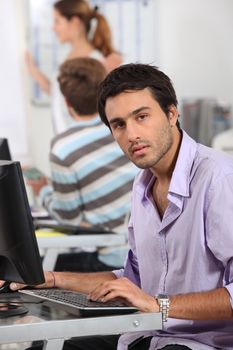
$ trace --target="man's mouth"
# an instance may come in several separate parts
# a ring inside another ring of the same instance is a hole
[[[150,147],[147,145],[135,145],[131,147],[130,152],[133,155],[139,156],[144,154],[146,149],[146,148]]]

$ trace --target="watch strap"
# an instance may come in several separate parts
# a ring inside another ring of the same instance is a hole
[[[155,298],[157,301],[159,305],[159,310],[162,314],[162,321],[166,323],[169,316],[170,299],[169,298],[167,295],[156,295]]]

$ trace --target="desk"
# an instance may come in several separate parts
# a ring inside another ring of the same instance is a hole
[[[49,237],[37,237],[37,240],[39,248],[44,250],[43,269],[46,271],[53,270],[55,266],[58,254],[59,254],[60,250],[69,248],[86,247],[90,246],[95,247],[111,247],[115,245],[122,245],[126,243],[126,239],[125,235],[121,234],[117,234],[92,234],[66,235]]]
[[[57,308],[51,308],[42,304],[26,304],[29,309],[29,313],[23,316],[16,316],[3,319],[0,319],[0,334],[1,344],[12,343],[29,342],[35,340],[44,340],[45,345],[43,350],[61,350],[65,339],[81,336],[102,335],[118,334],[127,332],[146,331],[158,329],[162,329],[162,318],[160,313],[140,313],[127,315],[83,318],[79,318]],[[20,296],[16,293],[6,294],[3,296],[13,301],[19,300]],[[1,301],[3,295],[1,293]]]

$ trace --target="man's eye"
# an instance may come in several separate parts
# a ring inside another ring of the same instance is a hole
[[[143,120],[148,116],[145,114],[141,115],[139,115],[138,118],[139,120]]]
[[[123,122],[116,122],[118,123],[114,123],[113,128],[115,129],[119,129],[123,128],[124,124]]]

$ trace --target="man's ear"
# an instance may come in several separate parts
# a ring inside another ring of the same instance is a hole
[[[168,119],[171,126],[171,127],[175,126],[179,115],[177,108],[175,105],[171,105],[170,107],[169,105]]]

